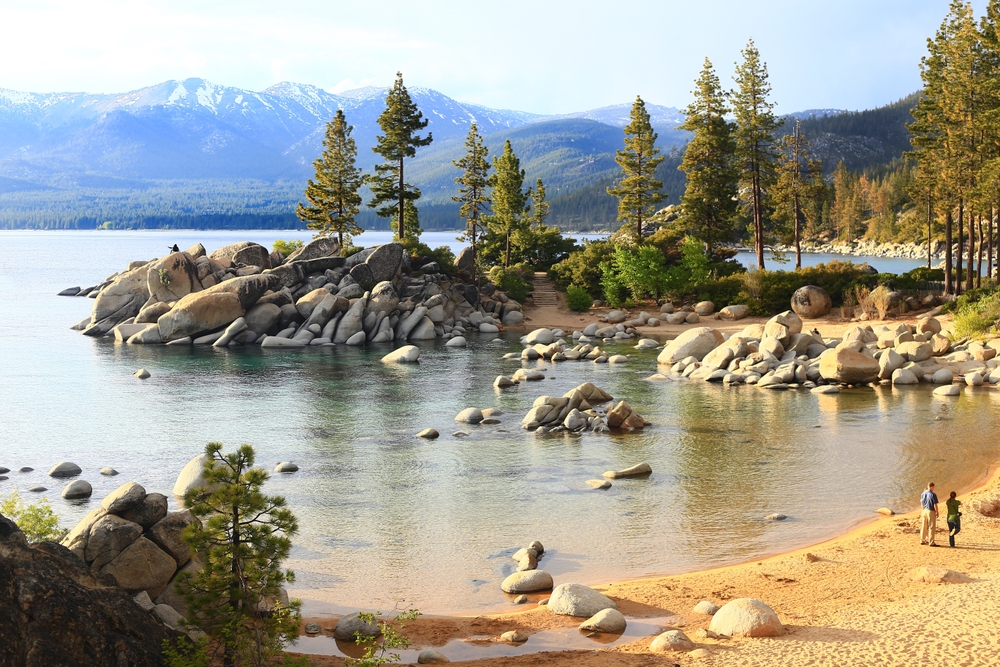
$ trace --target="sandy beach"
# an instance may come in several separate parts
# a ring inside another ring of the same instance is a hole
[[[963,524],[955,548],[949,548],[945,517],[938,520],[937,548],[920,545],[918,499],[923,488],[914,488],[910,507],[892,508],[900,514],[882,517],[872,507],[872,521],[830,541],[758,561],[688,574],[609,583],[595,588],[614,599],[631,624],[651,623],[649,636],[627,641],[595,635],[591,650],[544,650],[534,653],[452,662],[487,667],[504,665],[587,666],[704,665],[791,666],[824,665],[906,666],[927,664],[972,666],[997,664],[1000,646],[995,620],[1000,589],[1000,475],[995,465],[979,472],[980,486],[959,496],[963,503]],[[501,633],[514,629],[530,636],[556,629],[573,629],[583,620],[555,615],[537,603],[537,594],[521,612],[465,617],[422,617],[405,628],[416,648],[440,648],[454,640],[483,644],[497,641]],[[782,637],[765,639],[711,639],[698,631],[708,628],[710,617],[692,613],[695,603],[706,599],[720,605],[742,596],[760,599],[774,609],[787,629]],[[570,312],[560,305],[526,310],[526,329],[548,326],[571,330],[596,320],[595,311],[582,315]],[[659,630],[682,629],[701,652],[650,653],[649,643]],[[925,566],[948,568],[969,578],[962,583],[938,584],[915,580],[914,571]],[[806,323],[826,336],[836,336],[853,323],[835,317]],[[705,318],[702,323],[732,332],[763,318],[726,322]],[[656,337],[673,336],[687,327],[660,326],[641,330]],[[342,665],[339,657],[311,656],[312,666]],[[951,489],[946,479],[935,480],[942,505]],[[330,618],[307,618],[328,629],[337,622]],[[844,480],[844,494],[850,494],[850,480]]]

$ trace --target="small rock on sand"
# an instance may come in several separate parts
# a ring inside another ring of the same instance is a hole
[[[915,581],[927,583],[962,583],[971,581],[971,578],[961,573],[941,567],[931,566],[923,566],[915,569],[910,573],[910,578]]]
[[[650,651],[658,653],[676,651],[690,651],[695,648],[693,643],[681,630],[668,630],[655,638],[651,643],[649,647]]]
[[[449,663],[451,661],[445,656],[437,651],[426,649],[418,653],[417,662],[419,664]]]
[[[883,507],[876,510],[876,513],[886,516],[894,516],[895,512],[891,509],[886,507]]]
[[[521,633],[515,630],[511,630],[503,633],[499,636],[501,641],[513,643],[523,643],[527,641],[528,637]]]
[[[719,606],[707,600],[702,600],[693,607],[692,613],[710,616],[715,614],[720,608]]]
[[[620,634],[624,632],[627,626],[627,622],[623,614],[616,609],[608,609],[602,610],[582,623],[579,627],[580,630],[606,633],[613,634]]]
[[[750,598],[740,598],[729,601],[713,616],[709,629],[721,635],[733,637],[769,637],[778,636],[784,633],[784,628],[774,611],[764,603],[759,600]]]

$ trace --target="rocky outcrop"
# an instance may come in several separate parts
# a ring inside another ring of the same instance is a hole
[[[162,642],[178,635],[141,608],[126,591],[119,587],[110,575],[93,570],[66,547],[51,542],[29,545],[23,534],[12,521],[0,515],[0,597],[4,602],[0,607],[0,664],[12,667],[52,667],[58,665],[73,665],[77,667],[105,667],[109,665],[126,665],[130,667],[163,666]]]
[[[198,272],[195,262],[184,252],[177,252],[169,255],[165,258],[151,262],[147,267],[147,286],[150,297],[151,303],[166,303],[175,301],[193,292],[199,291],[203,288],[198,276]]]
[[[264,269],[271,269],[270,254],[266,248],[254,242],[244,241],[222,247],[211,253],[208,257],[215,260],[227,260],[231,265],[254,266]]]

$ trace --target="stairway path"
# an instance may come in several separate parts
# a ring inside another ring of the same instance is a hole
[[[546,273],[536,272],[533,276],[532,281],[533,285],[532,300],[533,304],[537,307],[546,306],[558,306],[560,302],[558,293],[552,281],[548,278]]]

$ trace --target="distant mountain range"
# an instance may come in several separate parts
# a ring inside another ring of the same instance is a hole
[[[0,228],[30,226],[183,226],[250,224],[255,216],[269,226],[295,225],[294,208],[321,148],[325,125],[340,108],[354,127],[359,166],[370,170],[377,160],[371,149],[379,132],[377,118],[384,108],[385,88],[371,87],[333,94],[314,86],[285,82],[259,92],[217,85],[200,78],[166,82],[123,94],[52,93],[38,94],[0,89]],[[557,201],[585,188],[603,187],[615,174],[614,151],[620,149],[631,103],[560,115],[549,116],[463,103],[431,89],[412,87],[408,90],[427,120],[435,141],[412,159],[406,179],[422,189],[421,214],[425,227],[450,227],[458,222],[451,199],[457,172],[451,162],[461,156],[470,123],[475,122],[494,153],[509,137],[531,182],[543,177],[553,201],[553,220],[560,222]],[[679,109],[646,103],[664,151],[685,145],[689,135],[676,128],[685,120]],[[794,115],[814,122],[843,115],[833,110],[812,110]],[[361,222],[370,226],[378,223],[369,212]],[[596,223],[604,214],[586,217]]]

